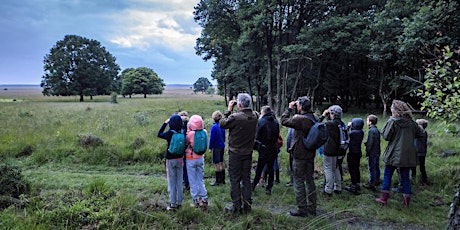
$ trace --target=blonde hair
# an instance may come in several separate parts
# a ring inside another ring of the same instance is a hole
[[[398,100],[393,100],[391,107],[392,116],[395,117],[405,117],[412,118],[412,111],[410,107],[405,102]]]
[[[428,124],[428,121],[424,119],[417,119],[416,122],[417,124],[423,127],[423,129],[427,129],[426,128]]]
[[[222,117],[222,113],[219,111],[215,111],[214,113],[213,111],[212,118],[214,121],[219,121]]]

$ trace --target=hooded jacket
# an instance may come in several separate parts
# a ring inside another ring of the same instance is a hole
[[[263,145],[267,147],[261,149],[259,153],[265,153],[271,155],[277,154],[279,148],[277,142],[279,134],[279,124],[273,112],[268,112],[270,113],[265,114],[259,119],[256,134],[256,140],[263,144]]]
[[[179,115],[175,114],[173,114],[170,118],[168,124],[164,123],[163,124],[158,132],[157,137],[164,139],[167,141],[167,149],[169,149],[170,144],[173,133],[172,130],[179,132],[183,131],[182,128],[183,124],[182,119]],[[168,150],[166,150],[165,154],[165,158],[168,159],[175,159],[182,158],[182,156],[179,156],[170,154]],[[169,125],[169,130],[165,132],[164,131],[167,125]]]
[[[204,154],[202,155],[195,154],[193,151],[195,132],[197,130],[202,130],[207,133],[207,132],[204,128],[203,120],[202,120],[201,116],[197,115],[193,115],[190,119],[187,125],[186,145],[187,147],[185,151],[186,155],[186,160],[192,160],[202,158],[204,157]]]
[[[364,122],[363,119],[359,118],[353,118],[351,124],[351,130],[349,133],[350,141],[349,150],[349,154],[355,154],[362,155],[361,145],[364,137],[364,131],[362,130],[364,126]]]
[[[385,150],[383,157],[383,161],[386,165],[390,165],[396,167],[416,167],[417,163],[417,157],[415,148],[414,143],[414,139],[423,137],[425,131],[416,124],[412,119],[403,117],[404,118],[390,118],[385,125],[382,131],[383,138],[388,141],[388,145]]]

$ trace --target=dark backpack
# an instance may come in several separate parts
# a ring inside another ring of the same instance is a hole
[[[194,136],[194,141],[193,152],[198,155],[203,155],[206,151],[208,147],[208,140],[206,132],[203,130],[196,130]]]
[[[175,131],[176,130],[171,130],[173,133],[168,150],[169,153],[176,156],[183,156],[185,152],[185,137],[184,133]]]
[[[343,123],[338,126],[340,135],[339,151],[342,150],[348,150],[349,146],[350,140],[348,132],[348,127]]]
[[[317,149],[325,143],[328,138],[328,133],[327,128],[325,124],[320,122],[313,118],[308,116],[306,116],[307,118],[311,120],[314,124],[310,129],[307,135],[303,138],[303,142],[306,148],[311,150],[315,150]]]

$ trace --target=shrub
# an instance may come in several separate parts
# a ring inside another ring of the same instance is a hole
[[[22,172],[17,166],[13,166],[5,163],[0,163],[0,185],[1,183],[0,192],[0,209],[3,209],[7,207],[12,204],[14,200],[19,198],[21,194],[26,194],[29,190],[30,184],[23,179]]]
[[[112,92],[111,95],[111,103],[115,103],[115,104],[119,102],[117,102],[117,98],[118,94],[116,92]]]
[[[82,135],[79,135],[79,142],[80,146],[85,147],[95,147],[99,146],[103,144],[103,141],[98,137],[94,135],[90,134],[86,136]]]

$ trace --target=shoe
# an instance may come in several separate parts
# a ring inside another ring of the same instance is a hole
[[[376,189],[374,185],[370,183],[367,183],[363,185],[363,187],[370,190],[375,191],[375,189]]]
[[[332,197],[332,193],[329,193],[324,190],[320,191],[325,195],[330,196],[328,197]]]
[[[229,205],[231,206],[226,206],[225,209],[226,212],[231,213],[241,213],[242,211],[240,207],[236,207],[233,205]]]
[[[245,214],[246,214],[250,213],[252,209],[251,205],[243,205],[242,213]]]
[[[304,211],[296,210],[293,210],[289,211],[289,213],[291,216],[302,217],[307,217],[308,215],[308,213]]]
[[[270,189],[266,189],[265,193],[268,195],[271,195],[272,193]]]
[[[360,190],[359,185],[350,185],[348,186],[347,186],[344,188],[345,190],[355,194],[357,194],[359,190]]]
[[[293,185],[293,183],[291,182],[289,182],[284,185],[287,187],[292,187]]]
[[[208,207],[208,200],[207,199],[203,199],[201,203],[201,207],[205,209]]]
[[[167,206],[166,209],[168,211],[173,211],[177,208],[172,204],[171,204]]]
[[[199,199],[195,199],[197,200],[193,200],[193,201],[190,205],[190,207],[196,207],[196,208],[200,207],[200,203]]]

